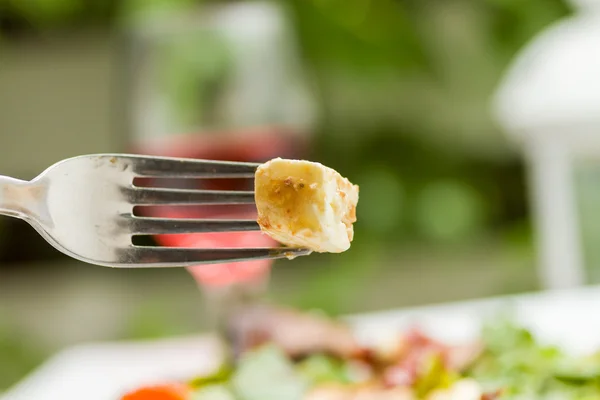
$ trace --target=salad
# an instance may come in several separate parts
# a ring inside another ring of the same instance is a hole
[[[231,329],[232,345],[230,358],[214,373],[185,382],[169,382],[131,391],[123,396],[122,400],[443,400],[527,400],[531,399],[566,400],[600,400],[600,354],[574,358],[554,347],[543,346],[526,330],[507,321],[484,327],[479,341],[458,346],[440,343],[417,329],[401,333],[393,343],[365,347],[358,342],[350,329],[340,322],[317,315],[270,307],[256,307],[236,317]]]

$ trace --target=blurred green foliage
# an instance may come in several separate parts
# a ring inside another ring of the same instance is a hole
[[[587,267],[588,279],[589,282],[598,283],[600,280],[600,247],[597,245],[600,239],[600,224],[597,218],[591,218],[595,215],[600,199],[600,176],[598,167],[592,162],[580,162],[575,165],[575,174],[574,174],[576,193],[575,193],[581,226],[581,235],[583,255]]]
[[[433,1],[312,1],[296,0],[290,2],[306,63],[317,83],[322,121],[314,157],[342,171],[368,191],[361,211],[371,220],[359,226],[370,234],[384,234],[394,241],[398,238],[383,231],[395,230],[400,234],[423,237],[437,241],[464,239],[485,229],[507,228],[526,219],[526,200],[522,167],[512,148],[494,125],[489,115],[489,99],[504,69],[515,54],[535,33],[569,12],[562,1],[487,1],[459,0]],[[389,217],[377,232],[386,212]],[[400,211],[392,211],[394,202]]]
[[[0,315],[0,390],[15,382],[30,371],[40,363],[47,355],[40,345],[32,337],[17,329],[5,315]]]

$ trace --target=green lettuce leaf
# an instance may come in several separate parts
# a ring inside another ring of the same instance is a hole
[[[317,385],[327,383],[347,383],[349,382],[347,369],[345,363],[338,359],[326,355],[318,354],[309,357],[297,364],[297,371],[313,385]]]
[[[226,386],[222,385],[209,385],[195,391],[192,396],[190,400],[237,400],[232,393]]]
[[[239,400],[302,400],[309,386],[309,381],[296,371],[293,364],[282,350],[274,346],[268,345],[243,355],[231,381],[231,385],[234,393]]]

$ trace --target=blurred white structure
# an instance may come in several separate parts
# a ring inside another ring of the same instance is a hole
[[[596,159],[596,166],[600,165],[600,78],[600,0],[571,0],[575,9],[574,15],[552,26],[538,36],[523,50],[509,70],[496,95],[494,103],[494,112],[498,121],[507,132],[522,145],[529,167],[532,208],[535,214],[539,254],[540,277],[544,287],[550,289],[572,287],[585,283],[586,275],[581,230],[582,216],[578,209],[577,190],[574,179],[577,168],[588,165]],[[600,212],[600,203],[596,206]]]

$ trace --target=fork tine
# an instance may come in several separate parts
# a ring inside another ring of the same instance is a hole
[[[309,255],[312,251],[307,249],[287,248],[265,248],[233,249],[206,249],[161,247],[133,246],[127,249],[122,249],[123,254],[120,255],[125,262],[134,266],[137,264],[144,267],[180,267],[208,264],[257,260],[264,259],[272,259],[291,258],[299,256]]]
[[[146,235],[155,234],[171,234],[192,233],[225,232],[258,231],[261,229],[256,220],[238,220],[194,219],[178,219],[125,216],[124,223],[130,232],[135,235],[140,234]]]
[[[254,191],[222,191],[200,190],[171,189],[159,188],[145,188],[135,187],[133,188],[123,188],[122,192],[131,203],[135,205],[181,205],[194,204],[198,205],[209,204],[254,204]]]
[[[252,178],[259,164],[253,163],[206,160],[164,157],[156,157],[129,155],[125,157],[118,157],[117,160],[121,159],[131,165],[133,173],[140,177],[158,178],[163,177],[198,178]]]

